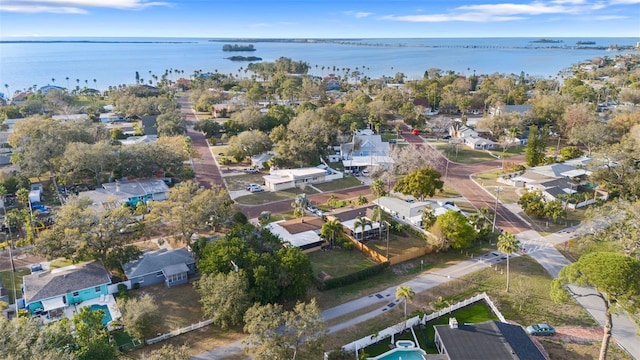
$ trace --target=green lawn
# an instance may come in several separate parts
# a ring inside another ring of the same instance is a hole
[[[330,191],[334,191],[362,185],[361,181],[355,177],[351,176],[346,176],[346,177],[329,182],[326,183],[316,184],[314,186],[324,192]]]
[[[307,254],[312,264],[314,275],[318,275],[321,271],[332,277],[337,277],[353,273],[374,265],[378,263],[364,255],[360,251],[352,250],[333,249],[326,251],[317,251]]]
[[[477,323],[492,320],[498,320],[497,316],[493,314],[489,307],[484,301],[480,301],[466,307],[457,310],[451,313],[429,321],[424,328],[417,326],[413,328],[419,343],[419,346],[428,353],[437,355],[438,351],[434,342],[434,337],[435,331],[433,325],[443,325],[448,324],[449,317],[455,317],[459,324],[470,323]],[[385,352],[389,351],[389,347],[390,339],[386,339],[365,348],[365,352],[371,356],[377,356]],[[395,341],[402,339],[415,341],[411,332],[405,332],[395,337]]]
[[[15,286],[16,294],[18,298],[22,297],[21,286],[23,282],[23,276],[28,275],[31,273],[29,269],[25,268],[17,268],[15,271]],[[14,303],[15,301],[13,294],[14,294],[13,290],[11,286],[12,282],[11,277],[11,271],[9,270],[0,272],[0,276],[3,285],[7,291],[10,299],[10,303]]]
[[[507,158],[513,156],[524,154],[524,147],[512,148],[503,153],[501,149],[495,149],[490,151],[484,150],[474,150],[469,148],[462,144],[458,145],[458,149],[447,143],[441,142],[434,143],[434,144],[438,150],[443,151],[444,155],[450,160],[459,163],[468,164],[489,161],[495,160],[499,157]]]

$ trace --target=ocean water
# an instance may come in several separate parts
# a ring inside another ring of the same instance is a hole
[[[282,56],[308,62],[311,67],[310,73],[321,76],[334,72],[341,74],[343,68],[357,69],[371,78],[392,76],[401,71],[409,79],[421,78],[426,70],[434,68],[465,74],[518,73],[522,71],[532,76],[553,77],[572,64],[598,56],[610,56],[637,51],[607,51],[603,49],[575,49],[576,41],[596,41],[594,46],[635,45],[640,38],[556,38],[562,43],[532,43],[533,38],[356,39],[331,42],[251,42],[257,50],[252,52],[232,53],[221,51],[224,43],[238,43],[230,39],[213,42],[208,39],[148,38],[113,38],[69,39],[42,39],[45,40],[88,40],[88,42],[33,42],[31,38],[24,42],[14,42],[20,39],[0,39],[0,92],[13,92],[34,86],[40,87],[49,84],[73,88],[77,86],[105,89],[112,85],[135,83],[136,70],[147,83],[155,75],[160,76],[168,69],[178,69],[185,74],[169,76],[174,80],[182,76],[188,77],[197,70],[245,76],[251,76],[245,70],[247,62],[233,62],[224,58],[233,55],[259,56],[265,61],[273,61]]]

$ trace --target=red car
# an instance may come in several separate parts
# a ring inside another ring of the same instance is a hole
[[[417,129],[413,129],[412,132],[412,134],[417,135],[419,135],[420,131]]]

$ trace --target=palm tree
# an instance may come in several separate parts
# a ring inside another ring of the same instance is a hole
[[[334,245],[335,240],[341,235],[343,231],[343,227],[341,223],[340,223],[338,219],[333,219],[323,224],[320,234],[323,238],[325,238],[329,240],[332,248]]]
[[[507,275],[506,292],[509,292],[509,276],[510,278],[509,269],[509,259],[511,254],[515,252],[519,249],[520,244],[519,240],[516,239],[515,235],[508,232],[503,232],[505,233],[500,234],[498,238],[497,246],[499,250],[507,255]]]
[[[398,299],[403,299],[404,301],[404,329],[406,329],[407,313],[407,302],[411,302],[413,297],[416,294],[410,286],[398,286],[396,290],[395,298]]]
[[[379,238],[381,241],[382,237],[382,222],[386,219],[385,215],[386,215],[385,211],[379,206],[375,206],[372,211],[372,220],[379,223],[380,224],[379,229],[380,229],[379,234]]]
[[[362,228],[362,236],[360,240],[364,240],[364,235],[366,230],[366,226],[371,226],[372,228],[372,222],[368,219],[361,216],[357,216],[355,221],[354,224],[354,229],[356,229],[360,227]]]

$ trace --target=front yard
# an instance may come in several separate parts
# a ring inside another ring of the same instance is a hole
[[[316,276],[322,272],[327,275],[333,277],[338,277],[353,273],[374,265],[378,263],[355,249],[351,250],[335,249],[324,251],[317,251],[307,254],[311,262],[314,274]]]
[[[390,233],[388,242],[389,248],[389,256],[391,257],[403,254],[403,253],[420,248],[426,247],[428,242],[416,236],[410,235],[406,233],[398,234]],[[387,250],[386,232],[384,232],[381,237],[376,237],[366,242],[367,246],[375,250],[381,255],[386,256]]]

